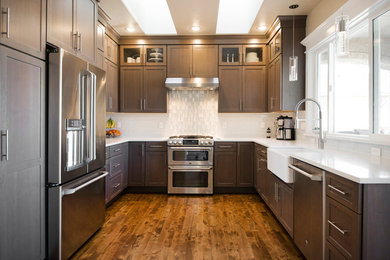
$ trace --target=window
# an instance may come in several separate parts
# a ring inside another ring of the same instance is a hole
[[[390,134],[390,40],[390,11],[387,12],[374,20],[374,86],[374,134]]]
[[[335,51],[335,38],[331,39],[316,51],[316,76],[316,87],[317,99],[320,103],[323,111],[323,129],[332,134],[368,135],[370,127],[370,69],[369,65],[370,45],[368,20],[351,29],[349,36],[349,54],[345,56],[338,56]]]

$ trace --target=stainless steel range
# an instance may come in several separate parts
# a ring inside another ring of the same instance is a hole
[[[168,194],[213,194],[213,151],[214,141],[212,136],[206,136],[188,135],[186,136],[173,136],[169,138],[168,143]]]

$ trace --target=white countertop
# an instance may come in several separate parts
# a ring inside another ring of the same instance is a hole
[[[282,141],[274,139],[260,138],[215,138],[215,141],[248,142],[254,142],[270,148],[296,148],[300,147],[307,148],[303,151],[298,151],[289,153],[290,156],[350,180],[362,184],[390,184],[390,158],[386,157],[379,157],[368,155],[363,155],[355,153],[350,153],[333,150],[319,150],[312,147],[305,147],[295,141]],[[106,141],[106,147],[127,142],[136,141],[167,141],[168,138],[108,138]]]

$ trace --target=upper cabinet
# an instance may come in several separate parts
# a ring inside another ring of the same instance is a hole
[[[66,50],[74,53],[90,62],[95,63],[96,61],[96,47],[97,5],[94,0],[47,0],[47,15],[47,41]]]
[[[24,52],[39,58],[44,59],[45,57],[46,25],[46,0],[2,0],[0,3],[2,13],[0,22],[1,26],[1,30],[0,43]]]
[[[160,66],[162,65],[166,65],[166,45],[155,45],[151,46],[141,45],[122,45],[120,48],[120,66],[128,66],[151,65],[156,65]]]
[[[219,65],[266,65],[266,57],[265,52],[266,50],[265,45],[219,45]]]
[[[306,26],[306,16],[295,16],[295,28],[293,29],[293,16],[279,16],[276,21],[275,28],[281,28],[279,29],[275,29],[271,35],[268,45],[269,56],[268,71],[268,112],[283,111],[293,111],[297,102],[305,97],[305,48],[300,42],[304,39],[306,34],[305,30]],[[293,46],[295,55],[298,57],[298,81],[289,81],[289,57],[293,55]],[[294,41],[293,43],[293,31],[295,30]]]
[[[109,37],[110,36],[105,35],[105,48],[104,55],[105,53],[105,58],[111,61],[112,63],[117,64],[118,64],[118,46],[116,42]]]
[[[167,67],[168,73],[168,77],[183,77],[187,78],[194,77],[218,77],[218,45],[168,45],[168,62]]]

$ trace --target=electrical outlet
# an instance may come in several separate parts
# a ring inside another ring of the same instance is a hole
[[[377,147],[372,147],[371,150],[371,155],[376,156],[381,156],[381,148]]]

